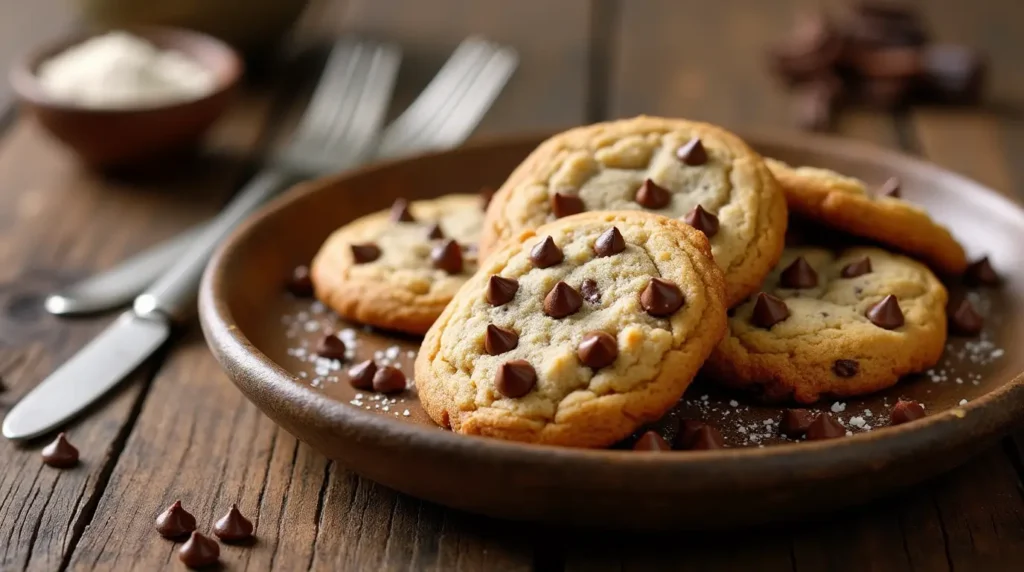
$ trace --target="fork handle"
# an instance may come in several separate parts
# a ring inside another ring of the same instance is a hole
[[[190,316],[194,310],[200,280],[207,263],[220,243],[251,213],[288,184],[288,178],[282,171],[269,169],[259,172],[211,222],[207,224],[189,249],[144,292],[135,299],[134,306],[136,313],[144,317],[153,313],[159,313],[176,320],[182,320]]]

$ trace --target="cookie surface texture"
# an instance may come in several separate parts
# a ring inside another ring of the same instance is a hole
[[[723,278],[711,258],[706,237],[683,222],[641,212],[583,212],[523,233],[494,253],[462,288],[426,336],[416,360],[415,375],[420,401],[434,421],[459,433],[519,441],[582,447],[604,447],[624,438],[644,423],[659,418],[678,401],[698,369],[724,333],[726,317]]]
[[[812,403],[823,397],[847,397],[870,393],[894,385],[902,375],[926,370],[940,359],[946,339],[946,289],[926,266],[914,260],[876,248],[850,248],[838,254],[816,247],[787,248],[780,263],[765,282],[764,291],[734,310],[729,320],[729,331],[705,366],[711,377],[727,386],[751,390],[769,402],[790,401]]]
[[[335,231],[324,243],[310,267],[317,298],[345,318],[386,329],[416,334],[425,333],[455,293],[476,269],[476,246],[483,217],[480,197],[473,195],[448,195],[436,199],[401,203],[389,210],[377,212],[360,218]]]
[[[689,222],[707,233],[716,262],[724,272],[729,305],[739,302],[756,289],[777,260],[783,247],[787,213],[783,194],[759,155],[733,134],[709,124],[677,119],[640,117],[571,129],[544,142],[516,169],[495,196],[490,205],[481,238],[481,253],[485,257],[503,242],[513,240],[521,232],[580,211],[642,210]]]
[[[769,157],[765,161],[783,189],[790,209],[795,213],[828,226],[893,247],[928,264],[940,273],[959,274],[966,270],[967,258],[963,248],[947,229],[932,219],[927,212],[910,202],[870,191],[863,181],[830,170],[811,167],[794,167]]]

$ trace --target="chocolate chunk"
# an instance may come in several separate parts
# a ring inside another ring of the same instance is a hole
[[[522,397],[530,392],[536,384],[536,373],[532,365],[525,360],[509,360],[500,366],[495,378],[495,386],[498,392],[507,397],[512,398]]]
[[[714,215],[707,211],[698,203],[683,219],[689,225],[705,234],[707,238],[711,238],[716,235],[719,229],[719,219]]]
[[[434,267],[444,271],[449,274],[458,274],[462,272],[463,268],[463,260],[461,247],[454,239],[447,239],[443,243],[432,248],[430,256]]]
[[[724,447],[724,440],[719,430],[709,424],[696,420],[684,420],[682,424],[681,430],[675,442],[677,448],[688,450],[700,450],[719,449]]]
[[[904,325],[904,316],[898,302],[897,298],[892,295],[888,295],[866,311],[866,315],[871,322],[877,326],[889,330],[894,330]]]
[[[838,96],[836,91],[829,84],[822,81],[815,81],[801,86],[794,91],[792,102],[792,116],[794,124],[801,129],[812,131],[824,131],[830,128],[834,120],[835,110]]]
[[[762,328],[769,329],[777,323],[784,320],[790,316],[788,308],[784,301],[779,298],[761,291],[757,296],[751,318],[751,323],[755,326]]]
[[[780,285],[785,288],[798,289],[804,289],[815,288],[818,284],[818,277],[817,273],[814,269],[806,260],[803,256],[799,256],[788,266],[780,273]]]
[[[553,237],[547,236],[533,247],[530,254],[531,261],[539,268],[546,268],[561,263],[564,259],[564,255],[562,251],[554,242]]]
[[[480,189],[479,194],[481,198],[482,205],[482,209],[486,211],[496,192],[493,188],[485,186]]]
[[[672,449],[664,438],[655,431],[647,431],[639,437],[633,447],[633,451],[667,451]]]
[[[213,531],[215,535],[223,541],[228,542],[239,542],[251,539],[254,528],[252,522],[245,518],[238,509],[237,504],[233,504],[229,512],[215,523]]]
[[[666,317],[676,312],[684,303],[685,299],[680,289],[672,282],[659,278],[652,278],[640,295],[640,304],[649,315],[656,317]]]
[[[182,537],[189,534],[196,529],[196,521],[195,517],[183,508],[180,500],[177,500],[163,512],[157,516],[155,523],[157,532],[163,537],[171,539]]]
[[[344,360],[346,356],[346,345],[339,337],[334,334],[328,334],[319,340],[315,352],[322,357],[335,360]]]
[[[583,364],[593,369],[599,369],[612,364],[616,359],[619,353],[615,337],[605,332],[595,331],[585,333],[577,349],[577,356]]]
[[[643,207],[651,209],[660,209],[669,205],[672,196],[671,192],[655,183],[650,179],[646,179],[635,194],[635,201]]]
[[[193,531],[190,538],[181,547],[178,552],[179,558],[187,567],[195,569],[210,566],[218,562],[220,554],[219,544],[214,540],[203,535],[197,531]]]
[[[808,409],[787,409],[784,413],[780,425],[780,432],[787,436],[794,439],[804,436],[807,432],[811,424],[814,420],[814,415]]]
[[[347,373],[349,377],[349,382],[351,386],[357,389],[369,391],[373,389],[373,380],[377,370],[377,366],[373,360],[367,360],[350,367]]]
[[[511,330],[490,324],[486,328],[484,344],[486,350],[489,355],[498,355],[509,351],[517,347],[519,337],[517,333]]]
[[[593,248],[595,253],[599,257],[607,257],[622,252],[626,246],[623,236],[617,228],[613,226],[601,234],[596,240]]]
[[[945,103],[966,104],[978,103],[981,99],[988,70],[988,65],[983,55],[971,47],[960,45],[931,44],[924,49],[921,60],[921,77],[919,81],[923,98]]]
[[[439,223],[435,223],[428,229],[427,236],[428,239],[441,239],[445,237],[442,229]]]
[[[924,418],[926,414],[924,407],[916,401],[899,399],[893,407],[890,414],[890,424],[895,426],[919,419]]]
[[[869,257],[866,256],[858,260],[850,263],[843,267],[840,273],[841,277],[846,278],[854,278],[872,272],[872,265]]]
[[[314,286],[311,277],[309,267],[305,265],[301,265],[294,268],[287,286],[288,291],[293,295],[300,298],[308,298],[313,296],[314,292]]]
[[[500,306],[509,302],[513,299],[518,290],[519,286],[518,282],[514,279],[506,278],[496,275],[492,275],[488,281],[486,296],[487,302],[494,306]]]
[[[856,360],[842,359],[838,359],[833,363],[832,370],[837,377],[848,378],[855,376],[859,371],[859,364]]]
[[[676,153],[677,158],[685,164],[689,166],[697,166],[704,165],[708,160],[708,156],[700,138],[694,137],[678,149]]]
[[[897,177],[889,177],[879,188],[876,192],[877,196],[881,197],[900,198],[901,196],[901,180]]]
[[[582,199],[577,196],[573,195],[556,192],[550,199],[550,203],[552,211],[556,218],[560,218],[583,212],[585,209]]]
[[[821,440],[842,437],[846,435],[846,428],[826,413],[820,413],[808,427],[806,433],[807,440]]]
[[[398,393],[405,390],[407,383],[405,374],[400,370],[391,366],[380,366],[373,376],[372,382],[373,390],[380,393],[389,394]]]
[[[408,204],[406,200],[402,198],[398,198],[393,203],[390,210],[390,220],[393,222],[411,222],[415,221],[408,208]]]
[[[963,277],[965,283],[970,286],[995,286],[999,284],[1001,280],[991,264],[989,258],[986,256],[968,265]]]
[[[583,281],[581,288],[581,292],[585,300],[592,303],[599,303],[601,300],[601,294],[596,282],[590,278]]]
[[[43,448],[41,452],[43,462],[47,465],[57,468],[70,468],[76,465],[79,459],[79,450],[69,443],[64,432],[60,432],[54,440]]]
[[[982,331],[983,325],[983,318],[976,310],[970,300],[964,296],[952,301],[948,310],[948,322],[951,333],[962,336],[976,336]]]
[[[381,255],[381,251],[379,247],[372,243],[365,243],[361,244],[351,244],[350,247],[353,258],[355,263],[358,264],[368,263],[377,260]]]
[[[583,300],[579,293],[565,282],[559,281],[555,286],[547,295],[544,300],[544,312],[549,316],[558,319],[568,316],[578,311],[582,306]]]

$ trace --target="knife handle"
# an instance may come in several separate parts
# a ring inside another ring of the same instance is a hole
[[[288,180],[282,171],[270,169],[259,172],[205,228],[188,250],[144,292],[134,300],[134,309],[139,316],[145,317],[155,312],[177,320],[184,320],[194,312],[200,279],[208,261],[217,247],[240,222],[285,186]]]

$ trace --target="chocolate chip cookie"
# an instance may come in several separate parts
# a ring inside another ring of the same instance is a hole
[[[482,233],[481,252],[484,257],[522,232],[559,218],[584,211],[617,210],[638,210],[656,213],[685,221],[708,236],[716,261],[725,274],[728,304],[735,304],[755,290],[778,259],[784,244],[787,214],[783,194],[759,155],[736,136],[713,125],[677,119],[640,117],[571,129],[544,142],[519,166],[492,199]]]
[[[646,422],[660,418],[680,397],[725,330],[726,312],[722,274],[713,262],[707,237],[682,221],[635,211],[579,213],[522,233],[489,256],[427,333],[415,363],[415,378],[422,406],[437,423],[460,433],[512,440],[583,447],[601,447],[615,443]]]
[[[825,169],[810,167],[793,167],[783,162],[768,158],[766,163],[783,188],[790,209],[795,213],[846,232],[883,243],[922,260],[941,273],[960,274],[966,269],[967,261],[964,249],[946,228],[934,221],[922,208],[900,199],[899,179],[891,178],[872,192],[863,181]]]
[[[382,328],[416,334],[425,333],[455,293],[476,269],[476,247],[483,218],[483,211],[480,197],[471,195],[449,195],[440,198],[409,203],[400,199],[387,211],[377,212],[358,219],[335,231],[325,242],[311,265],[311,275],[317,297],[343,317]]]
[[[768,277],[762,291],[734,310],[729,320],[729,331],[709,359],[706,370],[711,376],[727,386],[754,390],[767,401],[794,401],[810,404],[825,396],[846,397],[870,393],[895,384],[902,375],[923,371],[938,362],[946,340],[946,289],[924,264],[877,248],[852,248],[839,253],[816,247],[787,248],[778,266]]]

